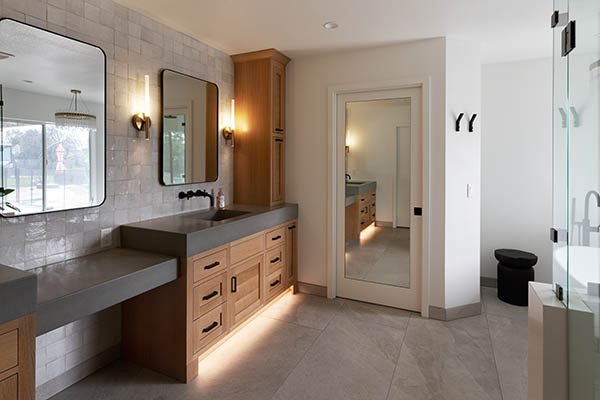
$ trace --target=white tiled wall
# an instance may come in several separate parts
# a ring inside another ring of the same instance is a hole
[[[227,200],[231,199],[233,188],[233,155],[220,134],[219,179],[216,183],[184,186],[166,187],[159,185],[160,81],[159,71],[163,68],[169,68],[217,83],[219,90],[220,127],[229,121],[229,106],[233,93],[233,65],[229,56],[196,40],[109,0],[0,0],[0,17],[12,18],[100,46],[107,56],[107,198],[102,206],[90,209],[0,220],[0,263],[23,269],[29,269],[99,251],[101,229],[111,228],[113,246],[119,243],[118,225],[208,207],[208,199],[177,200],[178,191],[201,188],[209,190],[223,188]],[[37,340],[37,385],[41,384],[120,342],[120,308],[116,307],[41,336]],[[145,141],[131,125],[131,118],[136,104],[142,104],[144,74],[151,75],[152,141]]]

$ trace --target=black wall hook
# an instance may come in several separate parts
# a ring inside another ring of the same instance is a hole
[[[477,116],[477,114],[473,114],[470,119],[469,122],[469,132],[474,132],[474,122]]]
[[[460,132],[460,124],[462,117],[463,119],[464,113],[460,113],[456,119],[455,131],[458,132]]]

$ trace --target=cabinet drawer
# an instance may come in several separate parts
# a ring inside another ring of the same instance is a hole
[[[216,306],[221,304],[226,301],[227,285],[227,274],[226,272],[207,280],[194,287],[193,292],[193,319],[195,320]]]
[[[11,376],[0,381],[0,400],[18,400],[18,374],[16,374]]]
[[[232,265],[244,260],[263,251],[264,249],[264,235],[261,231],[261,233],[241,241],[233,242],[231,246],[231,263]]]
[[[369,205],[371,197],[369,193],[366,193],[358,196],[358,200],[359,208],[362,208]]]
[[[281,292],[284,287],[283,282],[284,275],[283,274],[283,269],[278,269],[267,277],[266,282],[266,296],[267,300]]]
[[[266,233],[266,248],[269,249],[282,244],[285,242],[285,227],[281,227]]]
[[[0,373],[5,371],[18,365],[18,329],[13,330],[0,335]]]
[[[193,261],[194,282],[197,282],[204,278],[227,269],[227,249],[222,250],[217,252],[209,255],[198,258]]]
[[[280,246],[266,252],[266,258],[265,263],[267,270],[267,275],[269,275],[278,269],[283,267],[285,264],[285,246]]]
[[[226,332],[226,320],[227,316],[226,309],[227,303],[223,303],[207,313],[193,322],[193,348],[194,353],[198,352],[220,336]]]

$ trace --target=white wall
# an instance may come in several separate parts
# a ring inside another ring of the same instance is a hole
[[[549,229],[552,225],[552,67],[550,59],[544,59],[498,64],[484,65],[482,71],[482,171],[481,182],[482,188],[481,275],[485,277],[496,277],[497,262],[493,254],[495,248],[513,248],[534,252],[539,258],[536,273],[536,280],[550,283],[552,279],[552,244],[549,239]]]
[[[347,112],[346,123],[348,134],[347,141],[350,141],[350,151],[348,155],[348,172],[354,180],[362,181],[368,180],[377,182],[376,218],[378,222],[393,222],[395,202],[395,186],[397,157],[410,160],[410,149],[410,145],[402,147],[400,156],[396,154],[396,127],[403,125],[410,125],[410,105],[403,99],[357,102],[347,104]],[[403,213],[403,220],[408,220],[410,205],[410,196],[403,196],[401,200]],[[410,193],[409,182],[406,182],[403,192]],[[410,161],[408,165],[410,170]]]
[[[446,44],[446,165],[446,182],[445,191],[446,213],[445,238],[445,307],[449,308],[480,302],[480,213],[481,133],[479,119],[475,119],[475,128],[473,133],[468,132],[467,118],[474,114],[481,114],[481,65],[479,44],[455,39],[447,39]],[[455,118],[461,112],[465,113],[461,132],[455,132]],[[467,184],[472,186],[472,195],[467,197]]]

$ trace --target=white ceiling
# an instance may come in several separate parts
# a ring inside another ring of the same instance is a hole
[[[481,42],[483,62],[488,63],[551,56],[552,34],[549,26],[550,16],[553,10],[552,0],[216,0],[116,0],[120,3],[228,53],[232,54],[274,47],[292,56],[352,48],[382,45],[418,39],[448,36]],[[339,23],[339,28],[329,31],[321,27],[327,20]]]

